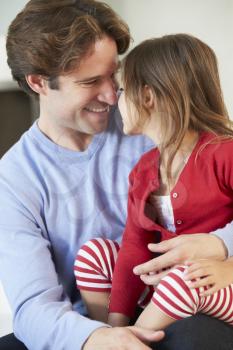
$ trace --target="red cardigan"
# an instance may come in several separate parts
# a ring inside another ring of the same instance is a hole
[[[148,243],[169,239],[182,234],[208,233],[223,227],[233,220],[233,140],[211,144],[207,143],[213,138],[212,134],[202,132],[201,136],[171,193],[171,199],[176,229],[176,233],[169,232],[150,218],[150,206],[147,202],[149,194],[159,188],[159,179],[158,175],[159,165],[159,152],[157,148],[150,151],[143,155],[132,171],[129,177],[130,184],[128,198],[128,216],[121,247],[114,272],[109,311],[123,314],[132,317],[138,300],[145,287],[139,277],[134,275],[132,271],[135,266],[153,258],[153,254],[147,248]]]

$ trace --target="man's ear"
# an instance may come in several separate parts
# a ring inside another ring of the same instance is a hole
[[[155,96],[151,88],[147,85],[145,85],[143,89],[143,103],[144,105],[148,110],[156,108],[155,107],[155,102],[156,104],[155,97]]]
[[[46,95],[46,94],[48,88],[48,84],[46,79],[41,75],[34,74],[30,74],[25,77],[28,84],[32,90],[40,95]]]

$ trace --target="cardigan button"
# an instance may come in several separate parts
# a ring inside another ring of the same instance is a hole
[[[177,225],[181,225],[183,222],[183,221],[179,219],[176,221]]]
[[[178,197],[178,193],[174,192],[172,195],[173,198],[177,198]]]

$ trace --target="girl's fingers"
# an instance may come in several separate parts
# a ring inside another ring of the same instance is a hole
[[[202,278],[209,275],[208,271],[206,271],[208,270],[204,268],[200,268],[192,272],[190,272],[186,270],[184,273],[184,280],[187,281],[196,280],[194,279]]]
[[[209,267],[210,265],[208,260],[206,259],[199,259],[201,260],[193,261],[185,261],[185,264],[187,267],[186,271],[189,273],[190,272],[192,272],[202,268]]]
[[[171,269],[167,269],[158,273],[150,274],[144,274],[140,276],[141,280],[146,284],[148,285],[152,285],[156,286],[160,281],[163,277],[164,277],[169,273]]]
[[[196,264],[195,266],[187,267],[184,273],[184,279],[186,280],[190,280],[207,276],[211,276],[214,274],[214,270],[213,267],[208,265],[209,264],[204,265]]]
[[[213,286],[209,286],[209,288],[200,293],[201,298],[202,297],[206,297],[213,294],[214,293],[218,290],[216,286],[214,284]]]
[[[190,288],[192,289],[197,288],[206,287],[210,286],[213,282],[211,277],[209,276],[202,278],[191,281],[188,281],[187,283],[189,287]]]

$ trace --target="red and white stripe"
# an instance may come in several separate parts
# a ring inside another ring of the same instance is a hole
[[[200,292],[204,289],[202,288],[190,289],[186,281],[184,280],[183,276],[185,269],[184,265],[179,267],[175,268],[164,277],[156,288],[152,298],[152,301],[159,309],[172,318],[178,320],[188,317],[200,312],[219,319],[228,323],[233,324],[233,284],[229,285],[228,287],[224,288],[209,296],[205,297],[200,296]]]
[[[76,279],[76,284],[79,289],[93,291],[110,291],[112,286],[112,280],[113,272],[115,265],[119,249],[119,244],[110,240],[106,239],[96,238],[89,241],[79,250],[75,260],[74,267],[74,272]]]
[[[74,273],[75,275],[77,288],[81,290],[86,290],[96,292],[111,291],[113,274],[118,253],[120,248],[117,242],[106,239],[97,238],[91,240],[84,244],[78,252],[75,260],[74,267]],[[154,288],[146,286],[138,302],[138,305],[143,308],[149,303],[153,294]]]

